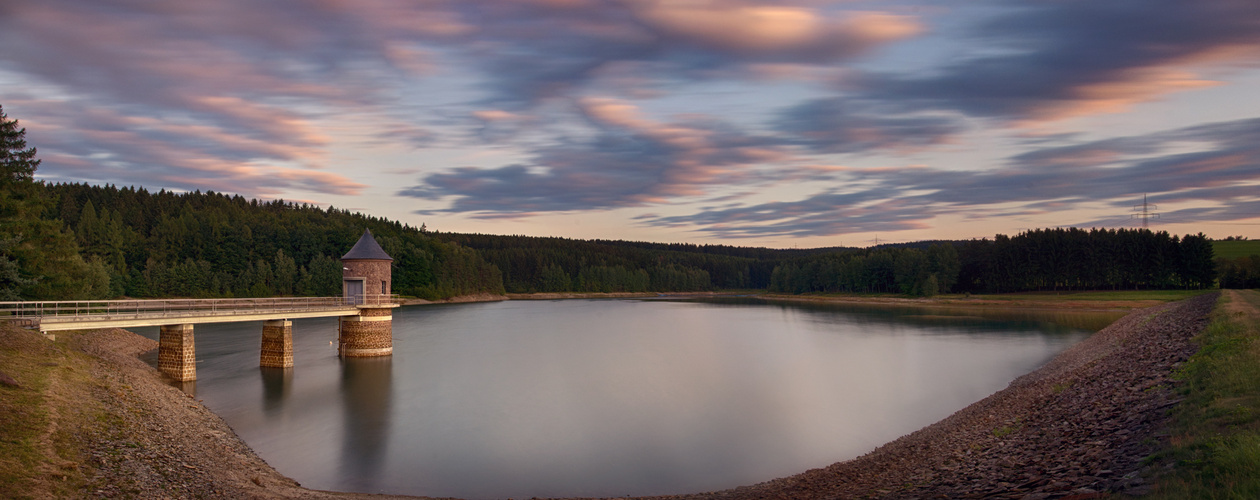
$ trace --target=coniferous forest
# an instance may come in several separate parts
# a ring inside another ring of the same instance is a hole
[[[1145,289],[1197,289],[1214,287],[1217,277],[1211,241],[1201,234],[1179,237],[1143,229],[1097,229],[1058,228],[1028,231],[1013,237],[998,235],[993,239],[938,243],[922,248],[902,247],[831,254],[790,261],[775,269],[770,290],[794,293],[816,292],[897,293],[926,296],[949,292],[994,293],[1041,291]]]
[[[0,300],[56,300],[128,297],[202,297],[331,296],[340,294],[341,257],[367,228],[394,259],[394,292],[433,300],[480,293],[587,292],[673,292],[724,289],[763,289],[786,293],[834,292],[891,293],[925,296],[954,292],[993,293],[1055,290],[1205,288],[1217,286],[1218,266],[1226,270],[1220,284],[1246,286],[1260,259],[1214,262],[1211,241],[1202,234],[1179,236],[1143,229],[1048,229],[978,240],[929,242],[864,249],[842,248],[783,250],[716,245],[671,244],[440,232],[344,210],[278,201],[262,201],[213,192],[150,192],[144,188],[47,183],[33,178],[39,164],[35,148],[27,145],[21,128],[0,111]]]

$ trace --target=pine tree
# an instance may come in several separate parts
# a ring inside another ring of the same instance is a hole
[[[32,147],[28,148],[25,139],[25,128],[18,128],[18,120],[9,120],[0,105],[0,188],[8,187],[9,185],[33,180],[33,175],[41,160],[35,158],[36,148]]]
[[[18,263],[7,256],[9,249],[16,245],[18,239],[14,237],[0,239],[0,300],[9,301],[22,299],[19,292],[23,287],[32,284],[31,280],[22,277]]]

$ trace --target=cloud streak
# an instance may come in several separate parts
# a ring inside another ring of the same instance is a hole
[[[1197,74],[1193,70],[1224,61],[1255,61],[1260,54],[1260,4],[1247,0],[1215,0],[1204,2],[1125,0],[1101,2],[1072,0],[1057,2],[1007,2],[1009,11],[980,24],[973,32],[974,43],[989,49],[950,63],[929,74],[877,74],[866,76],[862,93],[868,98],[900,103],[911,109],[952,109],[977,116],[1041,120],[1115,111],[1174,92],[1220,84]]]
[[[751,167],[757,163],[778,160],[786,156],[771,140],[743,135],[716,122],[664,123],[645,118],[636,107],[623,101],[607,98],[588,98],[579,103],[582,113],[599,132],[589,139],[568,141],[541,149],[530,164],[516,164],[492,169],[460,168],[428,175],[421,184],[401,191],[400,195],[429,199],[455,197],[449,212],[473,212],[488,218],[521,217],[546,212],[617,208],[660,202],[673,197],[701,195],[708,187],[739,182],[749,176]]]
[[[38,142],[45,162],[58,166],[50,174],[41,169],[41,176],[52,181],[115,183],[185,190],[214,190],[267,198],[278,197],[287,190],[298,189],[328,194],[356,195],[366,186],[337,173],[297,167],[308,153],[303,147],[264,142],[233,134],[225,129],[195,124],[174,124],[143,117],[121,115],[99,108],[86,111],[64,103],[16,101],[20,109],[35,110],[36,120],[24,121],[31,141]],[[261,165],[254,162],[259,156],[287,160],[284,164]]]
[[[1260,215],[1255,209],[1260,199],[1260,118],[1191,127],[1141,136],[1135,136],[1032,151],[1011,157],[1005,168],[991,171],[950,171],[927,168],[898,168],[853,172],[847,176],[851,183],[861,182],[862,188],[843,192],[823,192],[798,201],[768,203],[709,210],[686,216],[640,216],[639,223],[659,227],[686,228],[720,238],[741,238],[775,236],[839,235],[927,228],[935,217],[957,215],[983,219],[1061,211],[1107,199],[1116,212],[1126,212],[1133,200],[1152,192],[1152,202],[1199,203],[1213,208],[1178,210],[1173,217],[1187,220],[1245,220]],[[1198,142],[1204,150],[1190,153],[1163,154],[1164,145],[1184,142]],[[1110,218],[1075,221],[1082,225],[1116,222]],[[1108,166],[1100,169],[1098,159],[1103,159]]]

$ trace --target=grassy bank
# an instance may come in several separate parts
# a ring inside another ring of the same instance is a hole
[[[92,384],[88,378],[89,362],[84,354],[68,350],[60,343],[48,342],[39,334],[0,324],[0,370],[18,385],[0,384],[0,498],[61,498],[78,496],[84,480],[79,447],[75,435],[77,430],[96,424],[97,415],[85,390]]]
[[[944,294],[926,298],[919,298],[896,294],[805,294],[795,295],[766,293],[758,294],[761,298],[796,301],[840,302],[875,304],[887,304],[975,308],[1013,308],[1073,311],[1128,311],[1191,298],[1215,290],[1129,290],[1125,291],[1087,291],[1031,292],[1003,294]]]
[[[1205,293],[1213,292],[1215,290],[1120,290],[1116,291],[1074,291],[1052,292],[1035,292],[988,295],[974,295],[971,297],[991,300],[1029,300],[1060,301],[1153,301],[1168,302],[1187,299]]]
[[[1156,491],[1150,498],[1163,499],[1203,498],[1208,499],[1260,499],[1260,341],[1260,292],[1226,290],[1222,295],[1210,324],[1197,339],[1200,349],[1178,372],[1185,400],[1175,408],[1170,449],[1154,458],[1157,462],[1172,468],[1160,480]]]

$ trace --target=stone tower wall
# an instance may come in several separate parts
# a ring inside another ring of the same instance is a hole
[[[385,295],[392,294],[392,273],[390,261],[378,260],[342,260],[343,270],[343,279],[355,279],[360,278],[364,279],[364,294],[369,296],[376,295],[381,295],[381,282],[385,283]]]
[[[392,354],[392,308],[362,308],[359,316],[346,316],[340,318],[339,327],[339,351],[342,356],[357,357],[383,356]]]

